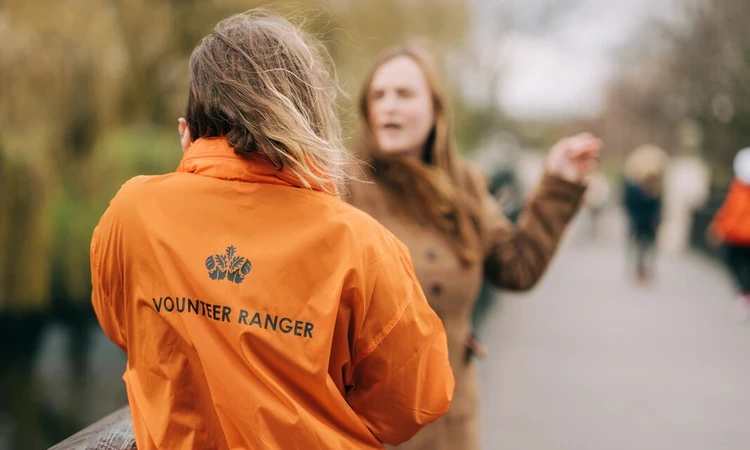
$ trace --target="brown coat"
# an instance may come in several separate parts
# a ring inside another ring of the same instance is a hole
[[[478,450],[478,383],[472,358],[471,337],[471,313],[484,277],[499,287],[512,290],[527,290],[534,286],[546,269],[569,222],[578,210],[585,188],[548,174],[544,175],[536,191],[529,200],[517,226],[502,215],[495,200],[488,191],[485,179],[476,167],[467,165],[466,172],[467,187],[481,202],[485,218],[483,225],[476,235],[476,245],[481,246],[485,263],[463,267],[445,239],[433,228],[397,210],[399,203],[390,200],[393,194],[374,179],[371,174],[365,174],[372,183],[356,182],[349,187],[348,202],[370,214],[405,243],[411,253],[418,279],[430,304],[442,320],[447,332],[450,362],[456,381],[453,403],[446,416],[419,432],[413,439],[398,448],[412,450]]]

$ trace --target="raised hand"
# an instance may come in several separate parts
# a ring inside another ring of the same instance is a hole
[[[572,137],[564,138],[557,142],[552,148],[549,153],[546,164],[546,169],[548,173],[558,176],[568,181],[575,183],[581,183],[586,181],[586,177],[597,167],[597,162],[599,154],[603,146],[603,142],[589,133],[582,133]]]

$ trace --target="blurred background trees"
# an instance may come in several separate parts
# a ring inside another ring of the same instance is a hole
[[[260,1],[175,1],[11,0],[0,3],[0,135],[0,312],[27,311],[78,304],[88,309],[89,285],[88,248],[91,232],[109,200],[125,180],[137,174],[163,173],[175,169],[181,156],[176,133],[176,120],[185,110],[189,56],[196,43],[223,17],[268,3]],[[353,106],[361,80],[375,57],[385,49],[413,36],[428,39],[439,55],[450,55],[462,48],[469,23],[469,9],[463,1],[334,0],[324,1],[309,0],[268,4],[323,40],[336,64],[341,84],[350,95],[341,97],[341,118],[348,136],[356,130]],[[467,117],[459,96],[453,95],[462,117]]]
[[[745,24],[750,14],[750,3],[743,0],[690,0],[678,3],[669,19],[649,21],[619,49],[618,64],[605,90],[601,112],[590,118],[537,119],[509,117],[497,101],[505,63],[498,48],[504,36],[521,27],[540,32],[558,22],[562,14],[582,1],[540,2],[534,14],[516,15],[513,1],[471,3],[460,0],[302,0],[265,5],[265,1],[25,0],[6,0],[0,4],[0,158],[0,313],[80,304],[88,308],[88,241],[95,222],[123,181],[136,174],[172,171],[181,158],[174,126],[186,103],[188,58],[193,47],[220,18],[261,5],[280,11],[324,41],[335,63],[344,94],[340,100],[342,124],[349,138],[356,132],[355,102],[362,78],[378,54],[389,47],[415,37],[429,43],[440,61],[453,109],[459,148],[467,154],[481,147],[500,131],[511,131],[525,148],[547,148],[559,135],[587,128],[602,136],[608,145],[604,163],[615,169],[627,151],[649,141],[675,154],[697,154],[711,165],[714,186],[723,187],[730,181],[732,156],[750,140],[750,31]]]
[[[551,26],[580,1],[540,2],[534,14],[516,15],[513,1],[471,3],[460,0],[301,0],[267,5],[264,1],[125,0],[101,1],[85,0],[6,0],[0,4],[0,165],[0,313],[79,303],[88,308],[88,241],[92,229],[110,199],[125,180],[138,173],[161,173],[172,170],[181,158],[174,126],[186,105],[187,65],[192,47],[223,17],[261,5],[280,11],[323,39],[335,63],[344,94],[340,100],[342,124],[349,138],[356,132],[355,101],[363,76],[383,49],[416,37],[428,43],[440,60],[452,103],[459,148],[469,154],[500,131],[511,131],[525,147],[546,148],[561,134],[589,128],[607,141],[605,164],[616,167],[624,154],[646,141],[654,143],[673,153],[701,155],[711,166],[715,186],[726,186],[731,175],[731,158],[750,141],[750,31],[744,24],[750,15],[750,3],[742,0],[691,0],[679,3],[669,20],[651,20],[619,49],[618,64],[606,88],[602,111],[593,117],[552,120],[515,119],[506,115],[498,102],[504,62],[497,48],[505,35],[520,27],[539,31]]]
[[[593,120],[595,130],[605,138],[610,154],[622,155],[644,142],[654,142],[674,154],[701,156],[711,167],[713,186],[719,188],[726,187],[732,177],[731,162],[737,151],[750,144],[750,29],[746,26],[750,13],[750,2],[742,0],[691,0],[681,3],[671,21],[658,20],[648,23],[628,47],[623,48],[616,74],[607,88],[605,106],[600,116]]]
[[[0,340],[0,449],[5,428],[21,438],[11,448],[42,448],[41,442],[55,442],[110,410],[103,399],[108,393],[121,405],[123,393],[108,383],[87,406],[79,404],[87,396],[60,381],[54,363],[34,361],[41,340],[50,348],[39,350],[39,359],[59,355],[60,342],[67,342],[75,382],[86,382],[84,359],[99,361],[120,371],[117,350],[89,344],[97,324],[91,319],[88,248],[93,227],[122,183],[134,175],[172,172],[181,156],[175,121],[186,107],[189,55],[196,44],[221,18],[259,6],[277,10],[323,40],[334,61],[344,94],[340,98],[340,116],[347,138],[356,134],[356,101],[361,82],[376,57],[387,48],[414,38],[427,42],[437,58],[449,96],[459,149],[469,157],[483,149],[507,165],[512,153],[546,149],[562,136],[588,129],[606,140],[602,163],[610,178],[618,176],[625,154],[645,143],[657,144],[675,156],[696,156],[710,165],[714,190],[721,192],[731,180],[731,160],[739,149],[750,145],[750,4],[749,0],[630,0],[621,3],[592,0],[303,0],[268,3],[260,0],[0,0]],[[507,97],[520,87],[521,106],[563,93],[564,102],[583,104],[590,95],[601,97],[601,106],[583,113],[573,104],[563,113],[529,116],[508,106]],[[607,30],[630,20],[641,24],[604,50],[588,42],[608,39]],[[606,82],[599,86],[580,81],[595,62],[608,66]],[[532,58],[519,77],[516,62]],[[69,332],[65,337],[54,328],[62,320]],[[540,79],[553,89],[534,91]],[[35,436],[42,422],[47,434]],[[647,18],[632,18],[648,8]]]

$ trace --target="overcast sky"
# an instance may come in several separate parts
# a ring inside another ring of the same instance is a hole
[[[520,118],[547,117],[566,117],[595,114],[601,105],[604,87],[613,70],[617,50],[636,38],[653,17],[669,19],[675,15],[674,3],[681,0],[479,0],[475,3],[478,13],[478,28],[481,35],[487,37],[481,40],[491,46],[489,37],[494,33],[497,37],[495,48],[486,50],[491,54],[495,53],[501,65],[500,103],[507,113]]]

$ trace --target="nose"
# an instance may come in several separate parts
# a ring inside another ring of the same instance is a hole
[[[383,98],[381,103],[383,112],[392,112],[396,110],[398,106],[398,100],[397,96],[392,93],[386,93]]]

